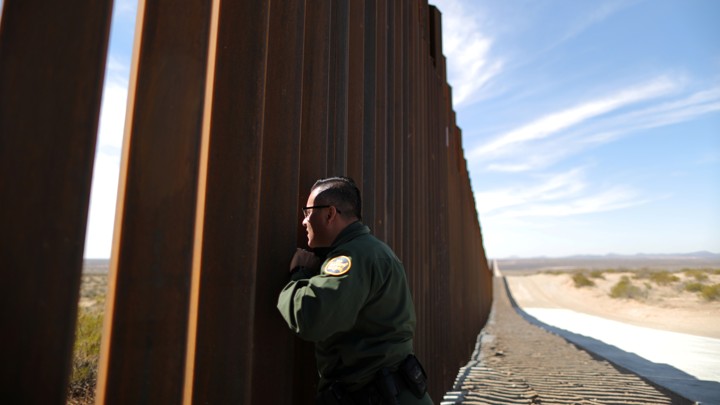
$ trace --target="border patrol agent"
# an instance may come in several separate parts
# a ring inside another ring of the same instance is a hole
[[[413,338],[416,321],[413,303],[403,267],[400,261],[388,246],[370,234],[370,229],[361,222],[361,200],[359,191],[353,180],[345,177],[333,177],[319,180],[314,184],[303,211],[308,245],[314,252],[298,249],[291,262],[291,280],[281,292],[277,306],[291,330],[302,339],[314,342],[318,369],[320,376],[317,404],[433,404],[426,390],[426,375],[413,352]]]

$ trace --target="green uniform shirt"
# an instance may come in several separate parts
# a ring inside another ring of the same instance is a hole
[[[317,364],[321,379],[319,389],[323,389],[334,381],[341,381],[352,391],[360,388],[371,381],[378,370],[384,367],[393,367],[406,358],[412,351],[412,342],[416,321],[412,299],[407,283],[404,269],[400,261],[388,246],[370,234],[369,228],[360,222],[355,222],[342,231],[333,244],[319,274],[312,275],[305,271],[297,271],[280,294],[277,306],[290,328],[302,339],[315,342]]]

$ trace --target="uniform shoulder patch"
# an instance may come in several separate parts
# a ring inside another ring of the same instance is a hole
[[[350,257],[346,256],[340,256],[330,259],[326,265],[324,270],[325,274],[332,276],[339,276],[344,274],[348,272],[352,266],[352,262]]]

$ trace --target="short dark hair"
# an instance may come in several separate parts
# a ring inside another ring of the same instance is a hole
[[[311,192],[319,188],[320,190],[315,199],[315,204],[318,205],[322,204],[335,206],[342,216],[353,216],[361,220],[362,205],[360,192],[354,180],[348,177],[341,176],[318,179],[311,188]]]

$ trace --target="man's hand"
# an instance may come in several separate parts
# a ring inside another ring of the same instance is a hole
[[[295,253],[291,261],[290,266],[290,271],[300,266],[310,269],[318,269],[320,266],[320,259],[313,253],[309,251],[302,249],[298,248]]]

